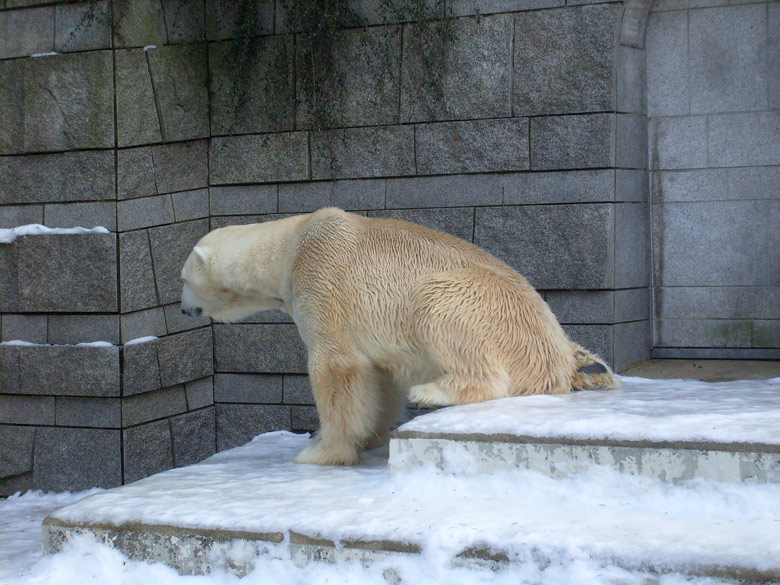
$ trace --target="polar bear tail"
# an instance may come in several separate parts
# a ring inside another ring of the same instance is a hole
[[[572,383],[572,391],[589,390],[614,389],[620,387],[621,383],[609,367],[598,357],[572,341],[571,345],[575,355],[576,364],[576,368]]]

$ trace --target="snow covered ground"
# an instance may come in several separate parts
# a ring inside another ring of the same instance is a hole
[[[306,444],[307,437],[280,432],[262,435],[246,446],[222,452],[195,466],[172,470],[115,490],[70,494],[24,493],[0,502],[0,585],[74,585],[83,583],[163,585],[208,584],[385,584],[387,571],[392,566],[406,584],[453,584],[628,585],[649,583],[711,585],[730,582],[712,578],[686,577],[684,573],[699,564],[751,567],[761,570],[780,570],[780,484],[730,484],[699,480],[671,484],[598,467],[560,480],[519,469],[478,476],[454,476],[425,467],[390,477],[383,454],[371,453],[358,468],[322,468],[292,464],[293,455]],[[356,562],[312,563],[298,569],[287,556],[254,559],[254,570],[241,579],[220,568],[206,576],[181,576],[168,567],[135,562],[85,536],[73,541],[59,554],[41,558],[40,523],[47,514],[80,500],[56,516],[61,519],[119,522],[136,521],[238,530],[285,531],[291,528],[327,538],[387,538],[420,544],[423,553],[364,566]],[[477,544],[503,550],[512,562],[501,569],[453,566],[449,561],[463,548]],[[771,400],[779,395],[776,381],[752,382],[754,391],[773,389],[762,398]],[[658,578],[642,571],[648,563],[675,568]],[[751,387],[738,390],[750,397]],[[674,386],[684,391],[688,381]]]

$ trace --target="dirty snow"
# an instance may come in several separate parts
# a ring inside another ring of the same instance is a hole
[[[100,233],[109,233],[108,229],[104,227],[84,228],[85,227],[62,228],[51,228],[38,224],[31,224],[12,228],[6,228],[0,229],[0,244],[12,244],[18,237],[22,236],[48,234],[77,234]]]

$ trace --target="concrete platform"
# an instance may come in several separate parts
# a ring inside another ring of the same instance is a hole
[[[617,393],[580,393],[557,405],[546,397],[524,398],[446,409],[422,416],[399,429],[388,453],[370,452],[358,468],[299,466],[291,461],[309,439],[300,435],[273,433],[189,467],[172,470],[89,497],[49,516],[44,523],[45,551],[54,552],[84,533],[137,559],[162,562],[185,574],[205,574],[220,568],[241,576],[253,570],[258,558],[284,559],[302,567],[310,563],[355,561],[379,565],[389,583],[401,582],[410,563],[435,563],[453,567],[486,567],[498,571],[587,561],[605,567],[618,567],[642,575],[645,583],[657,583],[661,574],[672,573],[771,583],[780,581],[780,486],[780,439],[777,435],[779,380],[751,386],[695,387],[685,391],[670,381],[664,392],[679,394],[674,401],[650,383],[629,383]],[[697,456],[695,464],[679,453],[686,449]],[[717,473],[701,474],[708,464]],[[735,458],[726,463],[717,458],[723,455]],[[594,438],[595,427],[605,432]]]

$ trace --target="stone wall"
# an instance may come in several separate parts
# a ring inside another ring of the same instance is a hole
[[[647,27],[648,108],[651,176],[656,355],[675,357],[750,357],[760,359],[780,359],[780,126],[780,3],[759,2],[728,6],[726,2],[683,2],[664,0],[655,3]]]
[[[341,31],[330,48],[340,84],[320,78],[316,96],[305,90],[304,79],[317,79],[303,35],[291,33],[280,3],[256,0],[258,19],[249,44],[236,45],[227,4],[210,0],[165,2],[122,0],[28,6],[27,0],[3,0],[0,9],[0,228],[36,222],[56,227],[105,225],[112,233],[98,236],[26,236],[0,248],[2,341],[19,339],[38,345],[0,345],[0,491],[108,486],[188,463],[272,429],[312,430],[318,425],[305,372],[305,350],[289,317],[271,311],[231,326],[184,318],[179,312],[179,270],[192,245],[210,229],[230,224],[265,221],[331,204],[375,217],[394,217],[418,222],[475,242],[521,271],[544,295],[570,335],[620,368],[649,356],[649,283],[643,28],[644,4],[550,0],[519,2],[446,2],[447,21],[418,22],[393,19],[368,1],[354,3],[370,26]],[[240,76],[230,64],[237,45],[254,54]],[[323,100],[329,104],[326,128],[318,113]],[[428,49],[445,42],[437,57]],[[76,344],[106,340],[98,347]]]

